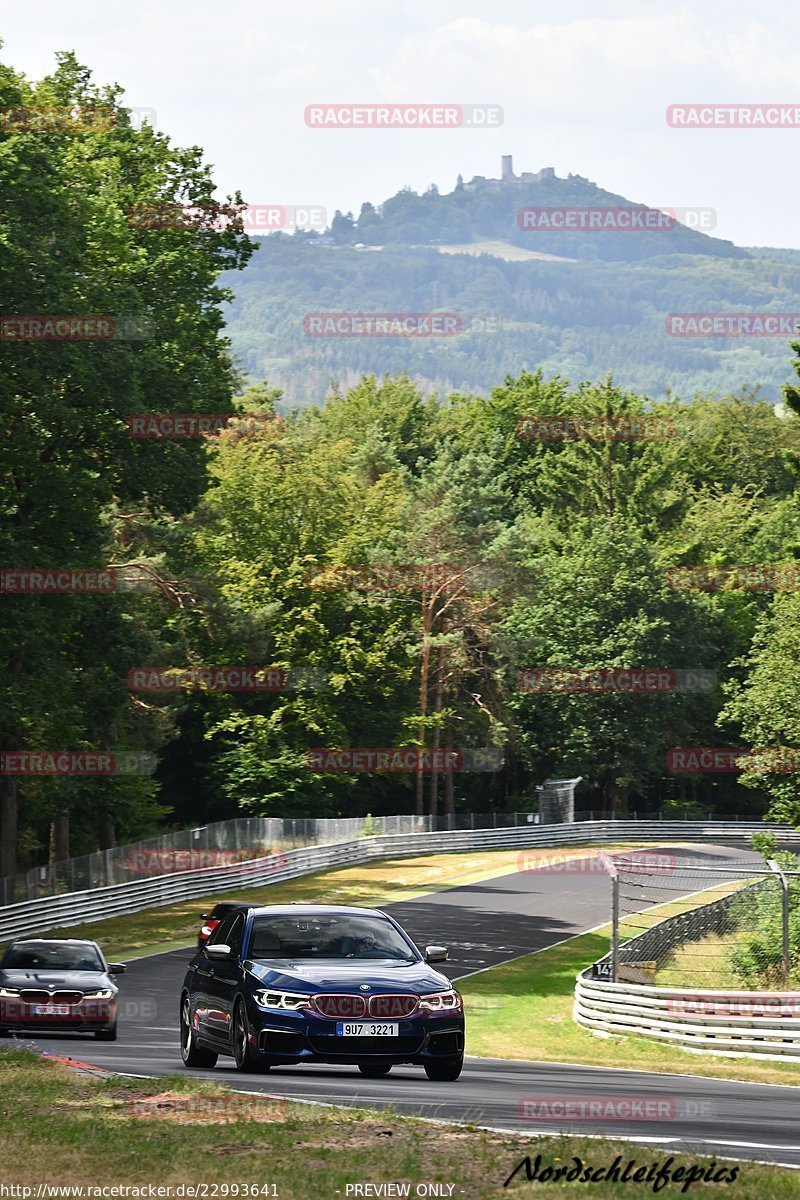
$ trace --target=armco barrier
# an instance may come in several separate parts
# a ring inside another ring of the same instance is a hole
[[[729,1057],[784,1058],[800,1060],[800,993],[776,992],[737,992],[702,989],[691,991],[590,979],[590,970],[578,975],[575,993],[574,1018],[580,1024],[590,1029],[618,1035],[637,1035],[703,1052]]]
[[[610,820],[546,826],[530,825],[492,829],[376,836],[294,850],[281,854],[279,864],[274,855],[226,866],[182,872],[34,900],[0,908],[0,940],[76,925],[244,887],[261,886],[343,866],[355,865],[377,859],[389,859],[425,854],[486,849],[531,849],[610,842],[732,841],[746,844],[755,832],[765,832],[765,825],[700,821],[636,821]],[[785,845],[800,845],[800,832],[786,827],[771,827]]]
[[[730,1057],[793,1058],[800,1060],[800,993],[733,991],[660,987],[601,978],[604,969],[610,967],[610,956],[605,956],[577,975],[573,1014],[577,1024],[608,1034],[639,1035],[702,1052]],[[728,928],[730,906],[741,898],[743,893],[761,890],[775,881],[765,878],[716,900],[666,919],[619,946],[619,964],[652,961],[659,963],[678,945]]]

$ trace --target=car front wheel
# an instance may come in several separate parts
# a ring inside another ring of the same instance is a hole
[[[216,1065],[218,1057],[217,1053],[198,1047],[191,1024],[190,1000],[188,996],[184,996],[181,1006],[180,1019],[181,1054],[184,1065],[189,1068],[211,1068]]]
[[[110,1029],[102,1030],[97,1030],[94,1035],[96,1040],[107,1041],[117,1041],[117,1027],[116,1023]]]
[[[253,1051],[249,1036],[249,1028],[244,1000],[239,999],[235,1005],[233,1024],[233,1046],[235,1062],[238,1070],[245,1072],[253,1072],[260,1073],[268,1071],[271,1065],[264,1057]]]
[[[463,1054],[458,1056],[440,1059],[434,1059],[425,1062],[424,1067],[428,1079],[433,1081],[450,1082],[458,1080],[463,1068]]]

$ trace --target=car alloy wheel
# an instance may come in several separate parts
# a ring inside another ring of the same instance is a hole
[[[240,998],[235,1005],[233,1025],[233,1046],[235,1062],[238,1070],[260,1073],[268,1071],[271,1065],[264,1057],[253,1051],[250,1042],[247,1015],[244,1001]]]
[[[197,1047],[194,1032],[191,1026],[191,1017],[189,996],[185,995],[181,1003],[180,1022],[181,1054],[184,1065],[190,1068],[210,1068],[215,1066],[218,1058],[217,1053]]]

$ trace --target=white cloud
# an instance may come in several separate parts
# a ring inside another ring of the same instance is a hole
[[[520,0],[407,0],[403,6],[385,6],[370,0],[308,0],[302,7],[245,0],[227,10],[212,0],[137,0],[136,6],[90,0],[68,7],[60,0],[30,0],[5,12],[3,60],[35,77],[53,70],[55,49],[73,48],[100,80],[123,83],[128,104],[156,108],[159,125],[179,144],[204,145],[222,194],[238,189],[253,203],[310,203],[355,210],[365,198],[377,202],[407,183],[420,190],[433,181],[448,190],[458,173],[496,175],[501,153],[514,153],[517,170],[553,165],[559,173],[578,172],[637,201],[713,206],[720,214],[719,234],[747,243],[800,244],[795,215],[798,174],[795,131],[681,132],[666,127],[667,104],[694,101],[800,101],[800,15],[787,0],[762,0],[756,10],[747,0],[704,0],[702,7],[671,6],[671,0],[623,0],[571,0],[566,15]],[[309,103],[382,99],[502,104],[506,123],[500,131],[318,131],[304,127],[303,110]]]

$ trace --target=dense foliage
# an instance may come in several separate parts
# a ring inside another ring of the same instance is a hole
[[[765,398],[777,400],[788,377],[785,339],[773,337],[681,337],[668,335],[664,324],[669,313],[800,312],[800,266],[789,258],[711,256],[712,240],[696,233],[700,246],[669,251],[658,232],[642,235],[656,241],[651,256],[638,261],[589,259],[508,261],[502,256],[516,251],[507,241],[474,243],[475,254],[388,242],[383,249],[321,244],[320,240],[282,234],[265,237],[243,274],[226,280],[236,296],[226,316],[235,358],[253,378],[270,377],[292,405],[306,406],[335,380],[342,386],[355,384],[363,373],[407,372],[426,390],[487,392],[499,381],[522,370],[541,369],[546,377],[601,378],[610,370],[621,385],[661,399],[671,392],[690,399],[696,392],[721,394],[759,386]],[[315,336],[306,332],[306,314],[323,313],[454,313],[460,318],[462,331],[451,337]],[[597,233],[596,240],[640,235]],[[526,248],[543,249],[537,240]]]
[[[797,266],[723,257],[625,264],[515,264],[318,247],[271,238],[234,307],[234,331],[320,379],[302,384],[294,412],[276,386],[280,370],[248,388],[231,367],[222,328],[225,272],[243,268],[253,250],[239,223],[145,227],[128,217],[134,204],[213,204],[213,184],[198,149],[176,150],[163,135],[132,127],[114,89],[98,90],[70,55],[36,87],[5,68],[0,75],[0,107],[93,109],[114,119],[49,130],[0,128],[0,275],[7,314],[109,314],[135,318],[149,334],[102,341],[0,342],[2,561],[4,568],[123,568],[147,589],[110,595],[3,595],[0,622],[0,717],[4,749],[146,749],[159,753],[155,777],[0,777],[0,877],[25,864],[147,834],[166,819],[182,823],[247,813],[303,816],[535,806],[535,786],[551,775],[582,776],[579,805],[608,812],[774,812],[800,822],[796,788],[754,761],[742,787],[735,774],[670,773],[666,755],[675,746],[800,746],[800,617],[795,591],[674,588],[667,571],[678,565],[800,564],[800,419],[750,394],[651,401],[606,374],[626,337],[652,346],[644,308],[696,308],[704,295],[767,301],[792,293]],[[412,378],[439,372],[432,343],[374,340],[363,378],[332,354],[324,369],[287,332],[305,309],[386,307],[400,279],[404,312],[469,302],[474,312],[508,316],[510,342],[494,333],[468,350],[445,346],[448,377],[464,382],[477,361],[494,386],[483,395],[455,388],[435,399]],[[315,773],[306,763],[309,748],[409,746],[501,750],[503,768],[457,773]],[[710,687],[665,694],[541,694],[519,686],[524,669],[649,669],[711,672]],[[129,671],[140,668],[267,667],[286,672],[285,687],[260,693],[191,688],[174,694],[129,692]],[[673,427],[667,437],[542,440],[520,435],[527,421],[559,415],[596,421],[661,417]],[[236,413],[228,429],[207,438],[132,440],[125,417],[141,412]],[[685,370],[700,391],[719,351],[686,349]],[[756,382],[770,375],[755,350],[737,350],[743,370]],[[418,569],[402,586],[374,585],[388,567]],[[369,589],[341,579],[340,567],[374,571]],[[556,378],[536,367],[554,352],[566,369]],[[590,352],[583,332],[591,325],[605,338]],[[328,368],[342,380],[324,402]],[[278,410],[286,420],[246,421]]]

